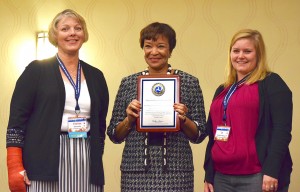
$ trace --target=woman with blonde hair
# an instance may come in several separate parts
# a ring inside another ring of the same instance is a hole
[[[109,98],[107,85],[103,73],[98,69],[79,59],[79,51],[83,43],[89,39],[85,21],[82,16],[72,10],[68,9],[57,14],[50,25],[49,30],[49,40],[59,50],[55,56],[41,61],[36,60],[30,63],[17,81],[11,102],[10,115],[7,132],[7,160],[9,187],[11,191],[37,191],[41,192],[48,191],[54,192],[65,191],[80,192],[103,191],[104,177],[102,159],[106,126],[106,120]]]
[[[266,191],[274,191],[287,192],[289,186],[292,169],[292,161],[288,146],[291,140],[292,118],[292,111],[293,107],[292,98],[292,93],[286,84],[279,75],[269,70],[266,57],[265,45],[260,31],[249,29],[245,29],[237,32],[232,38],[229,51],[228,77],[224,84],[220,85],[216,91],[211,105],[207,124],[207,128],[209,132],[209,141],[207,145],[204,167],[205,171],[205,181],[204,192],[235,192],[245,191],[249,192]]]

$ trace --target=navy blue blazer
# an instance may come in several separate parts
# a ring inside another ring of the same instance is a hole
[[[36,180],[53,181],[58,180],[59,154],[60,137],[62,118],[65,102],[65,90],[63,80],[59,68],[59,64],[55,56],[48,59],[40,61],[34,61],[29,64],[17,81],[11,102],[10,115],[7,133],[7,147],[14,146],[23,148],[23,163],[30,180]],[[106,127],[106,119],[109,101],[109,95],[106,81],[102,72],[98,69],[80,60],[87,85],[91,100],[90,134],[91,138],[91,166],[90,170],[91,176],[91,183],[99,185],[104,185],[104,178],[102,158],[103,152]]]

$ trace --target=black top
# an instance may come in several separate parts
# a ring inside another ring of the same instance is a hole
[[[58,180],[59,152],[61,125],[65,102],[65,90],[63,80],[59,68],[59,64],[55,56],[46,60],[40,61],[33,61],[28,65],[18,80],[11,100],[10,115],[7,133],[7,147],[14,146],[23,148],[23,163],[30,180],[36,180],[53,181]],[[102,158],[106,127],[106,118],[109,100],[108,88],[103,74],[100,70],[80,60],[82,66],[91,100],[90,124],[91,148],[91,183],[99,185],[104,185],[104,180]]]

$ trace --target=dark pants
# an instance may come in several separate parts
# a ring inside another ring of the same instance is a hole
[[[262,177],[263,177],[261,173],[254,174],[250,175],[237,175],[239,176],[233,175],[225,175],[217,172],[215,175],[214,180],[214,191],[217,192],[242,192],[240,191],[247,192],[261,192],[262,190],[262,181],[263,181]],[[278,192],[288,192],[288,186],[283,189],[279,190],[276,191]]]

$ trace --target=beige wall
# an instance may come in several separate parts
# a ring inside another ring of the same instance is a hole
[[[0,168],[0,191],[8,191],[7,180],[5,138],[9,112],[9,104],[16,80],[29,62],[35,58],[35,32],[47,29],[48,24],[55,14],[65,8],[72,8],[82,14],[86,19],[91,39],[83,46],[80,58],[104,71],[110,91],[110,103],[107,123],[110,119],[114,100],[121,78],[144,69],[146,65],[143,59],[143,53],[138,44],[139,32],[141,28],[153,21],[165,22],[174,27],[178,36],[178,43],[170,60],[173,68],[178,68],[190,73],[199,78],[204,95],[206,112],[208,111],[213,94],[217,86],[223,81],[224,69],[227,58],[227,47],[233,33],[242,28],[252,28],[260,30],[264,36],[267,47],[268,57],[271,69],[280,74],[287,83],[293,92],[294,105],[293,138],[290,147],[294,162],[294,170],[292,175],[291,192],[299,191],[300,165],[299,139],[300,115],[299,63],[300,43],[300,1],[296,0],[144,0],[24,0],[0,0],[0,88],[1,92],[0,101]],[[104,157],[106,182],[105,191],[110,192],[119,192],[120,174],[119,168],[123,145],[112,144],[107,137]],[[203,157],[207,140],[198,145],[192,145],[194,155],[195,175],[195,191],[203,191]]]

